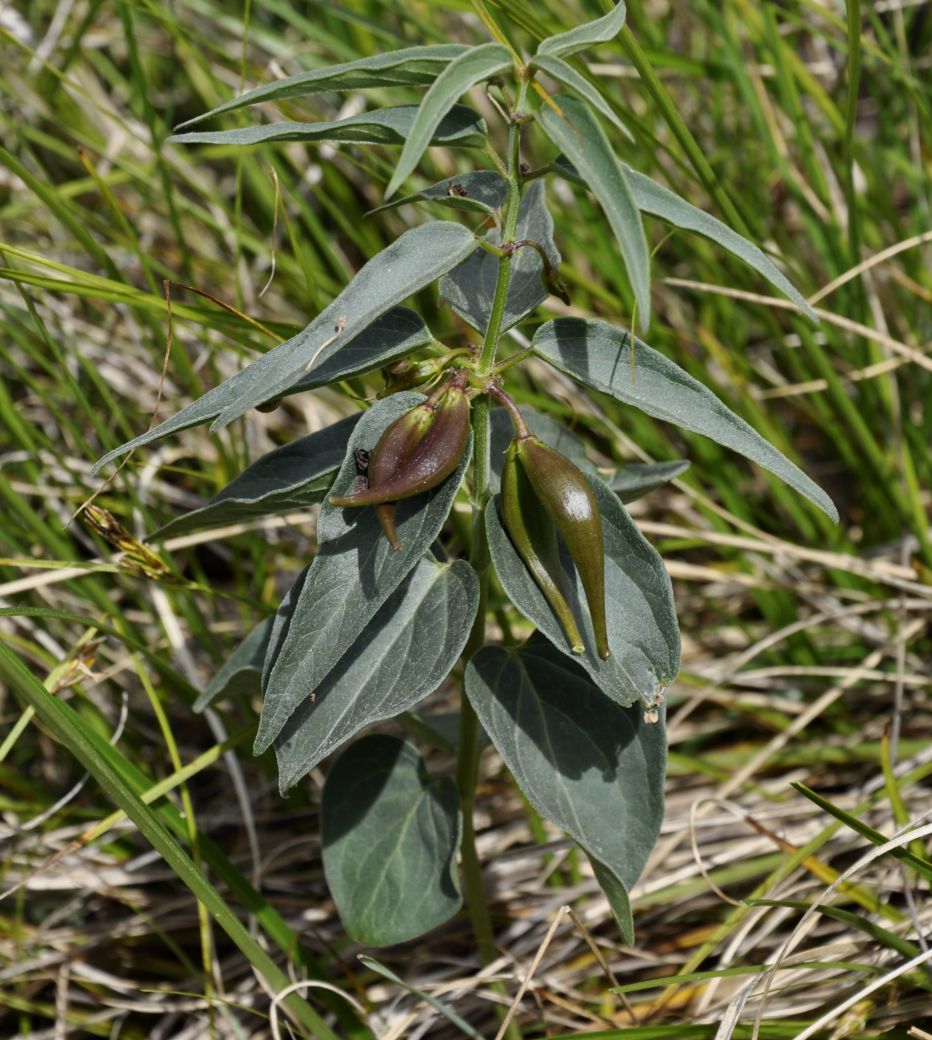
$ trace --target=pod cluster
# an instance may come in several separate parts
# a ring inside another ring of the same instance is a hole
[[[387,427],[369,457],[367,469],[367,486],[343,496],[330,496],[330,504],[339,507],[374,506],[383,532],[394,549],[401,549],[395,522],[396,502],[434,489],[457,468],[464,454],[470,427],[470,406],[466,391],[467,373],[460,369],[422,403],[409,410]]]
[[[566,457],[533,435],[520,431],[508,448],[501,480],[501,513],[504,526],[519,554],[556,615],[574,653],[584,653],[585,645],[569,603],[570,593],[566,573],[560,561],[559,540],[563,541],[580,574],[595,632],[596,650],[603,660],[610,656],[606,627],[604,576],[604,540],[600,510],[591,486],[583,473]]]

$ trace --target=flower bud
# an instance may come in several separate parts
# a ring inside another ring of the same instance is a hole
[[[595,633],[597,653],[604,660],[610,656],[606,628],[604,574],[604,540],[598,503],[586,477],[571,461],[535,436],[519,434],[510,444],[502,476],[502,517],[505,527],[515,546],[557,617],[575,654],[583,652],[583,642],[567,599],[566,575],[560,563],[557,536],[563,539],[581,577]]]
[[[468,438],[470,422],[469,400],[465,390],[467,374],[461,369],[426,400],[407,412],[387,427],[370,456],[367,474],[369,487],[344,496],[330,496],[331,505],[342,507],[375,506],[381,527],[395,550],[401,547],[394,521],[395,502],[434,489],[453,472],[461,461]]]

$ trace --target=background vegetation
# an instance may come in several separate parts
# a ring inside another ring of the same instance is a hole
[[[528,1038],[623,1028],[632,1038],[748,1036],[759,1013],[762,1038],[932,1033],[928,832],[932,765],[930,674],[932,423],[929,131],[932,25],[926,4],[643,0],[629,6],[629,34],[589,55],[605,93],[638,138],[622,157],[771,249],[823,316],[815,330],[721,249],[653,222],[655,319],[648,340],[703,381],[830,490],[844,518],[837,529],[781,484],[710,442],[687,437],[606,399],[586,400],[551,371],[532,368],[518,398],[573,425],[603,462],[688,456],[694,464],[678,482],[635,505],[634,516],[669,563],[684,633],[684,673],[670,693],[671,762],[665,832],[635,894],[638,947],[620,948],[604,899],[565,844],[505,789],[500,762],[488,759],[477,821],[502,958],[480,973],[465,916],[408,947],[381,952],[380,962],[489,1037],[526,981],[515,1020]],[[359,0],[336,4],[36,0],[0,6],[0,322],[0,640],[29,670],[3,663],[0,795],[4,901],[0,902],[0,1033],[4,1036],[272,1036],[264,956],[285,984],[309,977],[332,985],[288,999],[309,1035],[361,1036],[463,1036],[436,1008],[359,960],[342,935],[322,881],[315,815],[321,775],[281,801],[271,760],[250,758],[257,705],[235,698],[204,717],[191,714],[194,696],[252,624],[274,606],[313,547],[313,519],[303,515],[176,539],[165,547],[168,574],[123,573],[112,548],[73,516],[97,487],[90,463],[304,325],[370,256],[402,231],[413,210],[364,218],[379,203],[390,166],[376,152],[283,145],[248,151],[162,147],[172,126],[261,81],[410,43],[485,38],[473,5]],[[209,497],[262,451],[346,415],[380,388],[378,378],[287,402],[211,438],[202,428],[136,455],[95,499],[137,537]],[[559,187],[564,218],[557,230],[572,307],[550,298],[547,311],[611,318],[630,314],[630,288],[601,214],[583,194]],[[519,44],[603,13],[597,0],[502,0],[487,5]],[[163,859],[143,836],[151,818],[174,828],[195,869]],[[30,671],[74,711],[34,717]],[[304,109],[323,119],[360,110],[361,95],[323,96]],[[218,886],[220,927],[180,880]],[[85,780],[84,745],[116,775],[114,785]],[[435,329],[458,329],[428,292],[417,301]],[[420,174],[452,175],[451,158],[434,149]],[[234,946],[223,916],[247,923]],[[766,991],[761,969],[786,954]],[[84,735],[62,747],[63,724]],[[172,281],[170,323],[162,280]]]

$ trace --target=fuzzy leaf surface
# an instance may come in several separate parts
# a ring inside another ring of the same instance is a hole
[[[622,163],[638,208],[642,211],[658,217],[677,227],[703,235],[731,253],[756,271],[793,302],[813,321],[817,323],[818,318],[805,299],[776,265],[760,248],[716,218],[695,206],[649,177]],[[555,159],[554,168],[562,175],[581,184],[585,183],[571,164],[562,156]]]
[[[448,44],[412,47],[384,54],[378,54],[333,66],[303,72],[253,89],[179,125],[176,129],[197,124],[222,114],[267,101],[277,101],[325,92],[426,84],[432,83],[442,70],[455,58],[468,49],[466,45]]]
[[[178,144],[223,144],[243,146],[282,141],[327,142],[392,145],[402,144],[408,139],[418,108],[415,104],[381,109],[359,114],[336,121],[306,122],[284,121],[220,131],[197,131],[171,136],[167,142]],[[428,143],[432,145],[453,145],[481,147],[487,134],[487,127],[482,117],[466,106],[455,105],[437,125]]]
[[[394,551],[382,534],[373,508],[337,509],[324,500],[318,523],[318,551],[299,589],[292,590],[294,605],[288,607],[288,616],[276,618],[263,680],[265,697],[256,742],[256,753],[261,753],[272,744],[296,709],[311,695],[355,643],[371,619],[429,549],[446,520],[471,455],[471,441],[457,470],[436,489],[398,503],[396,518],[402,549]],[[425,398],[420,394],[404,391],[376,403],[361,418],[350,439],[345,459],[332,487],[333,495],[348,494],[356,476],[354,453],[357,448],[372,450],[387,425]]]
[[[359,419],[358,414],[341,420],[331,426],[273,450],[253,463],[205,505],[173,520],[158,530],[155,536],[162,538],[305,508],[322,500],[343,460],[350,435]]]
[[[596,87],[561,58],[551,55],[537,55],[533,61],[534,68],[544,72],[589,105],[604,117],[629,140],[634,141],[631,133]]]
[[[413,745],[383,734],[362,737],[347,749],[330,768],[323,790],[321,804],[323,863],[327,883],[349,936],[369,946],[387,946],[414,938],[448,920],[462,905],[455,860],[462,828],[456,784],[450,777],[431,778]]]
[[[492,309],[500,260],[484,250],[477,250],[444,277],[440,284],[440,296],[467,322],[480,333],[485,333]],[[549,294],[542,280],[543,261],[535,249],[525,246],[515,253],[512,262],[512,271],[502,329],[507,330],[528,316]],[[532,183],[521,200],[515,240],[529,239],[541,245],[555,270],[561,259],[553,238],[553,220],[546,204],[544,182],[539,180]],[[493,245],[500,245],[500,233],[493,229],[486,238]]]
[[[648,247],[640,214],[630,187],[625,168],[618,160],[599,124],[585,103],[567,95],[558,95],[554,100],[562,111],[562,116],[544,105],[538,113],[538,120],[550,140],[567,156],[598,200],[617,240],[634,292],[640,325],[643,331],[650,325],[650,268]]]
[[[473,171],[445,179],[411,195],[388,202],[369,212],[370,216],[378,213],[421,201],[429,201],[460,210],[470,210],[487,214],[493,213],[505,203],[508,192],[508,182],[496,171]]]
[[[482,724],[531,805],[571,835],[628,892],[637,879],[657,838],[663,816],[666,739],[664,722],[644,723],[642,706],[623,707],[606,698],[585,672],[538,634],[515,651],[488,645],[473,655],[466,669],[466,692]],[[626,932],[625,939],[630,942],[630,910]]]
[[[272,630],[273,618],[269,617],[259,622],[233,652],[197,698],[193,706],[194,712],[201,712],[219,697],[241,694],[252,695],[260,692],[262,668]]]
[[[487,43],[468,49],[453,60],[440,72],[423,98],[385,194],[385,198],[390,198],[415,168],[440,122],[462,95],[473,86],[511,68],[512,58],[507,48],[497,43]]]
[[[537,55],[550,55],[563,56],[573,54],[594,44],[610,40],[622,30],[626,15],[626,5],[620,1],[608,14],[567,31],[544,39],[538,46]]]
[[[692,432],[699,433],[741,454],[767,469],[816,505],[834,521],[838,520],[837,511],[828,495],[800,469],[730,409],[710,390],[673,362],[639,340],[635,340],[632,370],[631,337],[627,332],[603,322],[565,318],[549,322],[539,328],[533,339],[534,350],[556,368],[594,389],[604,392],[653,416]]]
[[[317,688],[314,699],[302,701],[274,743],[282,793],[363,727],[409,710],[443,682],[463,650],[478,606],[479,586],[474,570],[462,559],[443,565],[428,557],[419,561],[412,572],[381,607],[353,645]]]
[[[557,649],[586,670],[606,696],[624,707],[639,702],[653,706],[676,676],[679,666],[679,634],[669,577],[658,554],[633,523],[615,494],[600,479],[586,474],[600,507],[605,547],[605,600],[610,657],[604,661],[595,653],[595,638],[581,580],[564,546],[560,557],[571,593],[569,603],[585,642],[584,654],[573,654],[555,614],[516,550],[501,521],[498,495],[486,511],[486,528],[492,561],[504,590],[520,612],[535,624]]]
[[[323,386],[378,367],[431,341],[430,331],[419,315],[406,308],[395,307],[380,316],[343,346],[338,354],[314,366],[313,370],[300,378],[283,396]],[[277,349],[308,339],[314,323],[292,339],[280,344],[254,363],[212,389],[165,421],[104,455],[94,466],[92,472],[96,473],[109,461],[136,448],[213,419],[234,400],[252,377],[253,368],[274,355]]]
[[[222,409],[211,428],[222,428],[257,406],[284,394],[341,352],[346,345],[380,316],[457,265],[477,247],[477,240],[465,226],[449,221],[436,221],[410,229],[365,264],[349,284],[299,336],[279,345],[239,375],[244,377],[240,393]]]

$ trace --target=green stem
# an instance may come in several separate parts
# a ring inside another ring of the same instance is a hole
[[[512,121],[509,128],[508,151],[508,181],[509,189],[501,245],[505,246],[514,242],[519,213],[521,188],[520,171],[520,153],[521,123],[518,118],[527,95],[528,82],[522,77],[511,114]],[[497,283],[489,320],[476,372],[481,375],[488,374],[494,364],[497,345],[501,334],[511,277],[513,256],[510,252],[500,260]]]
[[[463,822],[461,856],[465,893],[480,958],[487,965],[498,956],[489,908],[486,902],[473,820],[479,760],[477,716],[464,691],[461,701],[457,778]],[[485,644],[490,559],[485,530],[485,510],[489,500],[490,398],[483,393],[473,403],[473,427],[474,449],[472,492],[473,520],[469,562],[478,575],[480,591],[478,611],[464,652],[466,662]],[[502,234],[502,245],[514,242],[520,202],[520,122],[516,119],[526,98],[528,83],[522,77],[512,110],[508,144],[508,175],[509,188]],[[500,258],[496,289],[484,341],[476,366],[477,375],[491,375],[502,329],[511,276],[513,258],[510,252]],[[507,1033],[510,1040],[520,1040],[520,1032],[512,1022]]]

